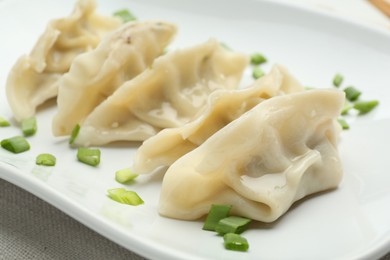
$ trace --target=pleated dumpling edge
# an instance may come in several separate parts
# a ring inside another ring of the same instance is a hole
[[[172,51],[156,59],[150,68],[135,78],[126,82],[109,98],[95,109],[85,120],[81,125],[79,134],[75,140],[76,145],[101,145],[115,141],[142,141],[156,134],[164,128],[181,126],[193,120],[202,115],[207,105],[207,100],[210,94],[220,89],[236,89],[239,85],[243,73],[248,64],[248,56],[244,54],[227,50],[215,39],[211,39],[204,43],[189,47]]]
[[[8,102],[17,121],[21,121],[28,118],[35,116],[37,107],[49,99],[56,97],[58,90],[59,81],[63,74],[68,71],[72,62],[78,55],[94,48],[106,34],[116,29],[121,25],[121,21],[116,17],[100,15],[96,12],[96,0],[78,0],[75,5],[73,12],[68,16],[50,21],[32,49],[29,55],[23,55],[16,62],[9,73],[6,84],[6,91]]]

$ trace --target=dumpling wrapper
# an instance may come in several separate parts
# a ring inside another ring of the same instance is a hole
[[[19,58],[11,70],[6,83],[7,97],[15,118],[18,122],[35,115],[37,107],[49,99],[57,96],[58,86],[58,82],[62,75],[68,71],[73,60],[79,54],[95,48],[103,36],[117,28],[121,25],[121,21],[117,18],[109,16],[102,16],[96,13],[96,4],[94,0],[79,0],[76,4],[74,10],[70,16],[49,22],[45,31],[40,37],[29,55],[25,55]]]
[[[56,136],[69,135],[76,124],[81,124],[88,115],[102,102],[113,93],[119,87],[125,82],[135,77],[141,73],[152,64],[155,58],[163,54],[165,48],[170,43],[177,31],[176,25],[167,22],[159,21],[145,21],[143,22],[130,22],[125,24],[102,40],[94,50],[79,56],[74,60],[69,72],[61,79],[57,101],[58,105],[58,110],[53,120],[52,127],[53,134]]]
[[[160,198],[159,211],[164,216],[192,221],[208,213],[211,204],[233,204],[232,214],[238,215],[264,222],[273,222],[287,211],[294,202],[310,194],[337,187],[342,177],[342,168],[337,149],[337,145],[340,128],[336,120],[344,103],[344,93],[337,90],[310,90],[287,95],[278,96],[264,101],[213,135],[204,143],[172,164],[164,176]]]
[[[150,173],[161,167],[169,166],[182,156],[200,145],[216,132],[261,102],[269,98],[280,95],[292,93],[304,90],[303,86],[293,77],[292,77],[284,67],[278,65],[273,67],[270,73],[259,79],[247,88],[236,90],[225,90],[213,92],[209,98],[206,111],[200,117],[193,121],[180,127],[164,129],[156,135],[146,140],[139,148],[136,153],[134,161],[134,171],[138,174]]]
[[[170,52],[163,56],[156,59],[151,68],[132,80],[125,83],[110,97],[100,105],[84,120],[74,144],[86,146],[91,145],[100,145],[116,141],[142,141],[154,135],[164,128],[180,126],[196,118],[206,107],[208,96],[217,89],[234,89],[238,87],[242,74],[248,63],[247,55],[227,50],[215,40],[211,39],[205,43],[189,48]]]

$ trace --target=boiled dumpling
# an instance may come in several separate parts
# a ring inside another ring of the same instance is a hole
[[[337,187],[342,177],[342,168],[337,149],[337,143],[340,130],[336,120],[344,103],[344,93],[337,90],[310,90],[292,94],[278,96],[264,101],[216,133],[200,146],[182,157],[170,166],[163,179],[159,207],[160,214],[174,218],[192,220],[207,214],[211,204],[233,204],[233,214],[247,217],[258,221],[269,222],[276,220],[289,209],[294,202],[310,194]]]
[[[199,146],[209,137],[220,129],[246,112],[262,101],[275,96],[304,90],[300,83],[288,73],[284,67],[280,66],[274,66],[270,73],[254,82],[250,87],[244,89],[219,91],[213,92],[209,98],[206,111],[200,117],[193,121],[180,127],[165,129],[144,142],[137,151],[134,162],[134,169],[138,174],[149,173],[162,166],[168,166],[185,154]]]
[[[94,0],[79,0],[77,3],[73,12],[70,16],[49,22],[45,31],[40,37],[29,55],[25,55],[20,58],[13,67],[9,74],[6,86],[8,100],[16,120],[21,121],[24,119],[34,116],[38,106],[47,100],[56,96],[58,88],[58,81],[61,76],[68,71],[71,63],[76,56],[95,47],[104,35],[120,26],[121,23],[119,19],[109,16],[101,16],[96,13],[96,4]]]
[[[144,22],[132,22],[125,24],[102,40],[102,41],[94,50],[79,56],[74,60],[69,72],[61,78],[57,101],[58,105],[58,111],[53,120],[52,128],[54,135],[58,136],[70,134],[75,125],[82,123],[85,118],[103,101],[108,97],[121,85],[128,80],[133,78],[150,66],[155,58],[163,54],[165,48],[171,41],[177,30],[175,25],[167,22],[157,21],[146,21]]]
[[[127,82],[122,86],[109,98],[92,112],[83,123],[75,142],[79,145],[100,145],[119,140],[128,140],[137,141],[144,140],[154,135],[163,128],[180,126],[192,120],[202,112],[206,105],[209,94],[218,89],[235,89],[239,84],[242,74],[248,63],[248,56],[227,50],[216,41],[212,39],[207,42],[193,47],[171,52],[157,59],[153,64],[151,68],[132,80]]]

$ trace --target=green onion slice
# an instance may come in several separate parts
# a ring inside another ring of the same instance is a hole
[[[14,153],[19,153],[27,151],[30,149],[30,145],[26,139],[24,137],[20,136],[15,136],[1,141],[1,147],[2,147],[7,150]]]
[[[344,91],[346,95],[347,100],[351,101],[352,102],[357,100],[361,94],[361,92],[352,86],[345,88]]]
[[[126,169],[122,169],[115,172],[115,180],[120,183],[125,184],[123,183],[127,183],[133,180],[139,175],[133,172],[128,168],[124,168]]]
[[[354,107],[353,104],[347,101],[345,101],[345,102],[342,109],[340,114],[343,115],[349,114],[347,113]]]
[[[359,114],[365,114],[369,112],[375,108],[379,103],[380,102],[376,100],[373,100],[369,101],[362,101],[354,103],[353,108],[359,111]]]
[[[215,231],[215,229],[217,225],[220,220],[229,216],[229,213],[232,207],[232,205],[222,205],[212,204],[204,224],[203,226],[203,230]]]
[[[255,65],[259,65],[264,63],[267,62],[267,58],[263,55],[260,53],[255,53],[251,55],[251,60],[250,58],[251,64]]]
[[[30,118],[26,119],[22,121],[21,125],[22,131],[24,136],[31,136],[35,134],[37,130],[37,124],[35,116]]]
[[[43,154],[39,154],[36,158],[36,163],[37,165],[50,166],[55,166],[56,162],[56,157],[54,155],[45,153]]]
[[[80,125],[78,124],[73,128],[69,142],[69,144],[71,144],[72,145],[77,137],[80,130]]]
[[[253,68],[253,72],[252,75],[254,79],[258,79],[265,75],[264,71],[259,67],[258,66]]]
[[[136,16],[133,15],[130,11],[126,9],[121,9],[123,10],[119,10],[113,13],[113,15],[118,17],[125,23],[130,21],[134,21],[137,20]]]
[[[338,122],[341,126],[343,130],[346,130],[350,128],[349,124],[347,123],[345,119],[340,117],[339,119],[338,117]]]
[[[0,117],[0,127],[5,127],[10,126],[10,125],[9,121],[4,118],[1,116]]]
[[[231,46],[229,46],[225,43],[224,42],[220,42],[220,45],[225,49],[230,51],[233,49],[229,47]]]
[[[119,202],[119,203],[131,205],[136,206],[142,204],[144,204],[144,202],[139,196],[136,192],[124,189],[125,188],[113,188],[115,189],[110,189],[106,192],[108,192],[108,196],[115,201]]]
[[[249,248],[249,244],[247,240],[243,237],[240,235],[232,233],[228,233],[224,235],[224,247],[229,250],[240,251],[246,252]]]
[[[344,78],[343,77],[341,74],[336,74],[333,79],[333,85],[336,87],[340,87],[340,86],[342,83]]]
[[[246,218],[235,216],[229,216],[229,217],[221,219],[215,228],[215,231],[222,235],[228,233],[234,233],[239,234],[246,230],[251,220]]]
[[[100,161],[100,157],[101,153],[99,149],[93,149],[81,147],[79,149],[78,147],[77,157],[80,162],[93,166],[95,166],[99,165]]]

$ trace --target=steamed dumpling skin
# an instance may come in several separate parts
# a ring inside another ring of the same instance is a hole
[[[40,37],[29,55],[25,55],[20,57],[9,73],[6,85],[8,100],[16,120],[20,121],[34,116],[36,112],[36,108],[47,100],[56,96],[58,91],[58,82],[62,75],[68,71],[72,62],[76,56],[89,50],[95,48],[103,36],[117,28],[121,25],[120,20],[114,17],[108,16],[103,16],[96,13],[96,4],[94,0],[79,0],[76,4],[74,10],[70,16],[50,21],[45,31]]]
[[[213,92],[209,97],[206,111],[197,119],[185,125],[175,128],[168,128],[163,130],[156,135],[146,140],[138,149],[135,158],[133,168],[139,174],[150,173],[159,168],[165,166],[169,166],[182,156],[200,145],[216,132],[261,102],[275,96],[287,94],[305,90],[302,86],[283,66],[278,65],[273,67],[269,73],[256,81],[250,86],[244,89],[232,90],[224,90]]]
[[[81,126],[79,133],[74,144],[86,146],[91,145],[101,145],[115,141],[142,141],[154,135],[164,128],[180,126],[200,116],[207,104],[208,95],[219,89],[236,89],[239,84],[242,74],[248,63],[247,55],[227,50],[220,45],[216,40],[212,39],[204,43],[191,47],[170,52],[156,59],[151,68],[132,80],[125,83],[110,97],[93,111],[85,120]]]
[[[336,120],[344,103],[344,94],[337,90],[310,90],[287,95],[278,96],[264,101],[216,133],[201,145],[172,164],[164,176],[159,206],[159,213],[165,216],[179,219],[192,220],[207,214],[211,204],[233,204],[233,214],[248,217],[255,220],[266,222],[274,221],[287,211],[294,202],[310,194],[337,187],[342,177],[342,168],[337,149],[337,143],[340,130]]]
[[[77,57],[74,61],[69,72],[61,78],[57,101],[58,105],[58,110],[53,120],[52,127],[53,135],[58,136],[69,135],[76,124],[81,124],[88,115],[102,102],[113,93],[119,87],[125,82],[135,77],[151,65],[155,58],[163,54],[165,48],[170,43],[177,31],[176,25],[162,21],[145,21],[143,22],[130,22],[125,24],[115,31],[103,39],[101,43],[93,50]]]

